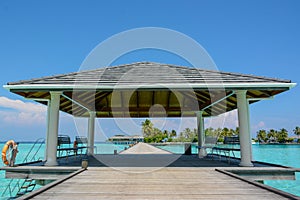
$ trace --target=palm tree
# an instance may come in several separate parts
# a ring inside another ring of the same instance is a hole
[[[152,136],[150,135],[152,134],[154,129],[153,127],[153,123],[148,119],[146,119],[145,122],[142,122],[142,126],[143,136],[146,137]]]
[[[269,130],[267,134],[267,139],[268,137],[269,142],[277,142],[277,134],[278,134],[276,130],[272,129],[270,130]]]
[[[277,137],[278,142],[283,143],[285,143],[288,138],[288,131],[285,129],[283,128],[278,132]]]
[[[177,134],[175,130],[172,130],[170,134],[170,137],[176,137],[177,135]]]
[[[169,138],[170,134],[168,131],[169,130],[165,130],[163,131],[163,135],[165,138]]]
[[[221,137],[224,137],[222,138],[229,136],[231,136],[232,132],[231,134],[230,130],[226,127],[222,129],[221,133]]]
[[[205,130],[205,136],[215,136],[215,130],[211,127],[207,128]]]
[[[183,132],[183,136],[188,139],[192,137],[191,136],[193,133],[190,128],[186,128]]]
[[[239,135],[239,127],[236,127],[235,131],[235,135]]]
[[[267,135],[266,130],[259,130],[257,133],[257,138],[259,142],[263,142],[263,143],[267,141]]]
[[[299,138],[300,134],[300,127],[296,126],[297,127],[293,130],[294,134],[298,136]]]

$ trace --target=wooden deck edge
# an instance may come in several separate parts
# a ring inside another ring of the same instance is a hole
[[[294,168],[292,167],[279,164],[271,163],[260,161],[252,161],[252,163],[256,164],[254,163],[261,164],[275,167],[286,168]]]
[[[33,161],[25,163],[16,164],[14,167],[23,166],[34,164],[45,162],[42,160],[36,160],[38,161]]]
[[[57,180],[42,187],[41,188],[30,193],[22,196],[17,199],[24,200],[30,199],[40,194],[57,185],[77,175],[86,170],[87,169],[81,168],[83,169],[80,169],[72,173],[61,179]]]
[[[300,197],[294,195],[287,192],[282,191],[278,189],[274,188],[264,184],[250,180],[247,179],[228,171],[221,169],[217,169],[216,167],[215,171],[217,171],[221,173],[225,174],[229,176],[240,180],[246,182],[255,186],[269,191],[284,197],[287,198],[294,200],[300,200]]]

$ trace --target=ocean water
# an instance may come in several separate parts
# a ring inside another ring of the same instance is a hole
[[[261,145],[256,144],[252,145],[253,155],[253,160],[288,166],[293,167],[300,168],[300,145]],[[300,196],[300,173],[296,173],[296,180],[264,181],[265,184],[278,189]],[[97,153],[106,154],[113,154],[115,149],[119,152],[125,149],[129,145],[117,145],[110,143],[96,143],[96,149]],[[19,143],[18,150],[19,148],[19,152],[16,159],[16,163],[22,163],[26,157],[33,144],[34,143]],[[44,158],[44,143],[40,146],[38,145],[33,148],[31,155],[27,159],[28,162],[32,159],[36,160]],[[161,145],[157,147],[176,153],[180,154],[184,153],[184,145],[177,144],[175,145]],[[0,200],[2,193],[5,189],[10,180],[11,179],[5,179],[4,175],[4,171],[0,171]],[[192,145],[192,153],[197,155],[198,151],[195,145]],[[240,157],[239,152],[235,152],[235,157]],[[39,147],[40,147],[40,151],[36,154],[34,154]],[[0,148],[4,147],[4,143],[0,143]],[[4,166],[2,162],[0,162],[0,166]],[[234,147],[238,149],[238,146]]]
[[[298,168],[300,168],[300,144],[290,145],[265,145],[253,144],[252,146],[253,156],[253,160],[258,161],[266,162],[276,164]],[[185,149],[184,145],[178,144],[174,144],[170,145],[157,145],[156,147],[162,148],[162,149],[173,152],[173,153],[182,154],[184,153]],[[197,145],[193,144],[191,149],[193,154],[197,154],[198,152]],[[219,145],[223,147],[239,148],[239,145]],[[235,152],[235,156],[239,158],[240,158],[240,154],[239,152]]]
[[[33,161],[39,160],[39,159],[43,160],[45,152],[44,150],[46,146],[42,143],[37,144],[33,147],[33,143],[24,143],[20,142],[18,146],[18,151],[19,151],[16,158],[16,164]],[[116,149],[118,153],[119,152],[125,149],[129,145],[123,145],[119,144],[117,145],[110,143],[97,143],[95,144],[96,148],[95,152],[103,154],[113,154]],[[8,184],[10,184],[11,179],[5,179],[5,171],[0,171],[0,200],[3,199],[7,199],[8,196],[9,198],[9,193],[5,191],[5,195],[6,196],[2,197],[3,190],[4,192]],[[10,185],[14,186],[17,182],[21,183],[25,180],[23,179],[14,179],[12,184]],[[6,143],[0,142],[0,146],[1,150],[5,144]],[[36,185],[35,189],[37,189],[41,187],[43,187],[39,185]],[[5,165],[3,163],[1,160],[0,165],[1,167]],[[65,145],[61,147],[71,147],[73,146]],[[16,194],[17,190],[14,190],[16,191],[12,194]],[[64,153],[60,155],[64,157]],[[31,151],[30,155],[28,153]]]

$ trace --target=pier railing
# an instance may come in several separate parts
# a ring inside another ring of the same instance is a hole
[[[35,180],[29,179],[11,179],[5,190],[3,192],[1,196],[7,198],[16,198],[21,196],[29,192],[33,191],[36,185]]]
[[[32,191],[35,187],[35,181],[31,179],[11,179],[5,189],[2,193],[2,197],[10,197],[8,198],[14,197],[18,197],[22,195]],[[44,144],[46,139],[42,138],[38,138],[34,143],[24,158],[21,164],[32,162],[36,161],[41,160],[41,157],[37,157],[39,152]]]
[[[26,163],[40,160],[42,158],[36,156],[38,155],[38,154],[41,149],[41,148],[45,142],[45,139],[44,138],[40,138],[36,140],[25,157],[22,163]]]

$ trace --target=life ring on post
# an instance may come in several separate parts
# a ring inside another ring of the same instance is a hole
[[[5,165],[13,166],[15,161],[16,156],[18,152],[17,148],[18,146],[18,145],[15,141],[11,140],[7,141],[2,150],[2,160]],[[10,150],[10,149],[12,149],[11,153]]]

